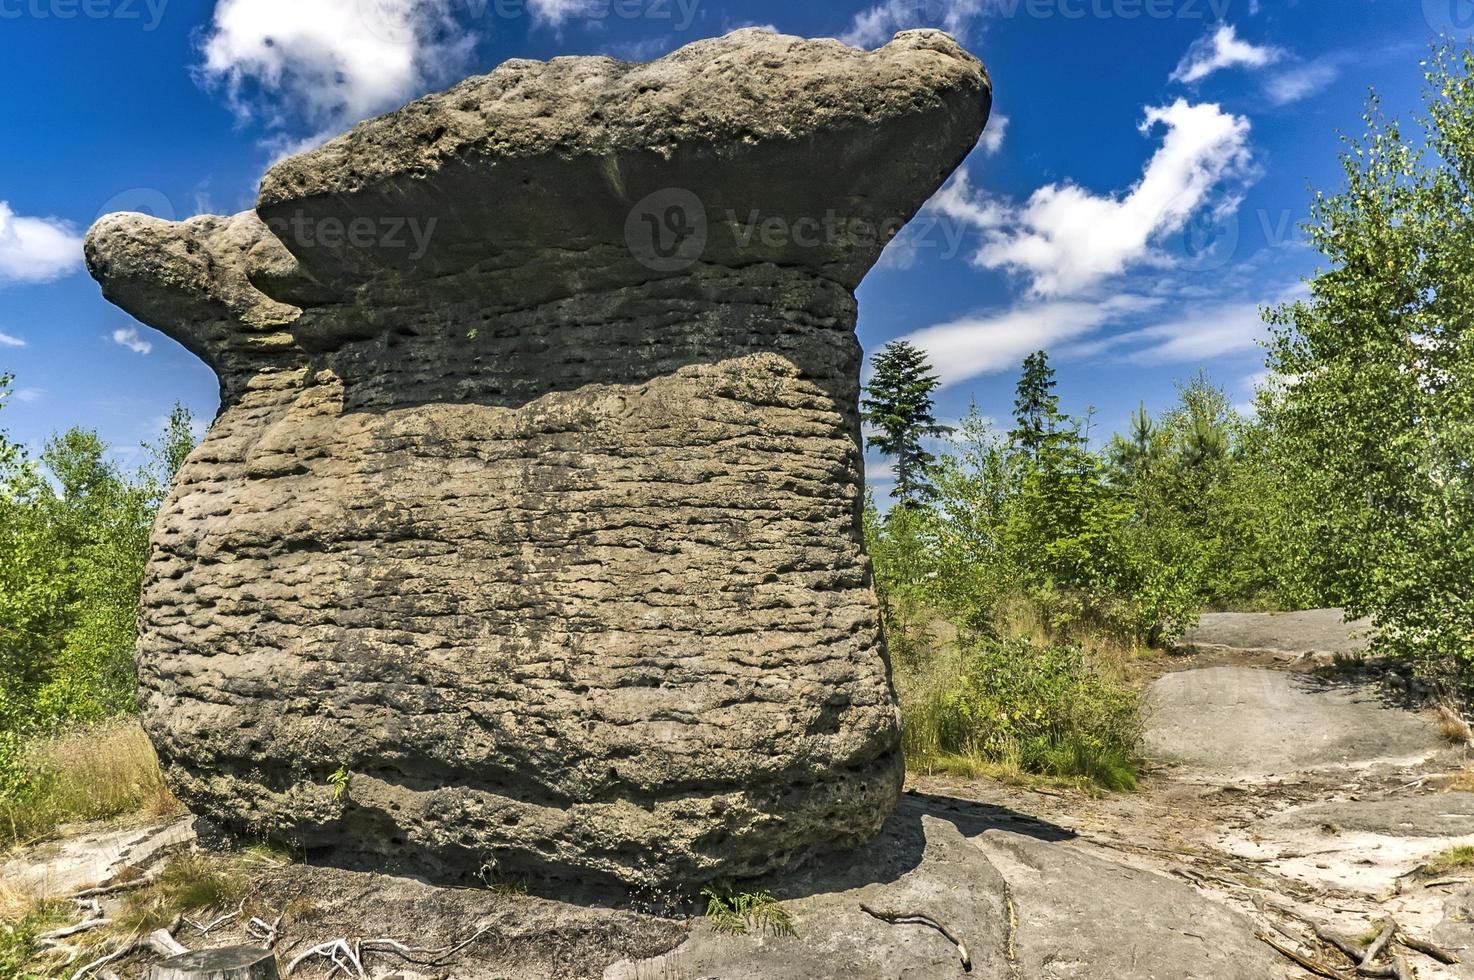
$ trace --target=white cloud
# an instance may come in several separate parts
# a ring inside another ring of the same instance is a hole
[[[865,475],[866,483],[884,486],[894,484],[896,480],[895,466],[893,462],[881,460],[865,460]]]
[[[1124,334],[1114,339],[1123,344],[1145,342],[1146,346],[1141,347],[1126,355],[1126,359],[1135,363],[1149,365],[1200,362],[1211,358],[1258,349],[1258,341],[1268,335],[1257,303],[1231,303],[1205,309],[1183,318],[1154,325]]]
[[[1327,58],[1311,62],[1282,72],[1268,79],[1265,84],[1265,92],[1275,105],[1287,105],[1318,93],[1333,83],[1341,71],[1335,60]]]
[[[119,328],[114,330],[111,335],[112,341],[138,354],[145,355],[151,353],[153,346],[151,342],[142,338],[136,327],[131,326],[126,328]]]
[[[24,387],[14,390],[13,395],[18,402],[27,403],[31,403],[39,400],[44,393],[43,389],[32,387]]]
[[[1170,77],[1174,82],[1195,83],[1221,70],[1239,66],[1254,68],[1264,67],[1284,58],[1284,51],[1273,47],[1253,45],[1238,38],[1234,27],[1223,23],[1210,34],[1194,42]]]
[[[920,329],[902,338],[925,350],[944,387],[982,375],[1016,368],[1026,354],[1085,336],[1119,318],[1148,310],[1158,302],[1131,294],[1100,301],[1058,301],[1027,304],[1008,310],[972,316]]]
[[[244,118],[259,118],[277,129],[304,123],[321,137],[334,134],[371,115],[393,108],[443,79],[463,71],[474,39],[459,30],[450,14],[452,0],[219,0],[202,46],[204,59],[199,71],[206,82],[223,86],[235,111]]]
[[[0,284],[48,282],[79,269],[82,261],[82,237],[66,222],[56,218],[41,218],[16,215],[7,202],[0,200]]]
[[[1141,129],[1146,134],[1160,124],[1167,129],[1161,145],[1146,167],[1142,177],[1124,197],[1096,195],[1074,184],[1051,184],[1036,190],[1024,205],[1007,212],[1005,226],[988,232],[974,262],[984,267],[1009,270],[1029,275],[1034,294],[1048,296],[1078,293],[1144,259],[1164,260],[1151,254],[1152,244],[1162,236],[1179,231],[1221,183],[1246,171],[1251,160],[1248,148],[1249,122],[1210,103],[1194,105],[1180,99],[1169,106],[1148,108]]]
[[[20,348],[28,346],[27,342],[23,339],[4,332],[0,330],[0,347]]]
[[[850,25],[839,37],[841,41],[852,46],[870,48],[887,43],[898,31],[920,27],[939,27],[961,39],[966,37],[973,22],[984,12],[984,0],[886,0],[855,15]],[[571,2],[571,0],[553,0],[553,2]]]
[[[981,230],[995,229],[1003,226],[1009,219],[1009,211],[1001,203],[974,190],[969,172],[960,168],[953,176],[925,205],[925,210],[935,213]]]
[[[993,155],[1002,148],[1009,122],[1009,117],[994,112],[990,117],[979,143],[979,148],[984,155]]]
[[[588,0],[527,0],[528,9],[535,22],[557,27],[569,20],[584,16],[589,6]]]

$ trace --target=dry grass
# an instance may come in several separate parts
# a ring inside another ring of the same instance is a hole
[[[0,800],[0,842],[13,846],[46,838],[65,822],[110,818],[133,813],[164,815],[183,811],[165,785],[153,747],[137,722],[130,719],[81,729],[53,738],[40,740],[26,747],[22,756],[27,778],[24,784]]]
[[[158,928],[167,927],[180,916],[213,914],[230,909],[242,901],[254,873],[259,872],[264,858],[252,853],[224,856],[190,852],[172,857],[150,884],[120,896],[121,908],[112,913],[110,923],[67,939],[65,944],[75,950],[77,958],[85,961],[122,947]],[[76,921],[77,909],[72,902],[39,901],[32,895],[0,885],[0,977],[68,977],[78,964],[67,965],[62,951],[42,949],[36,938],[48,929]]]
[[[1455,710],[1447,705],[1439,705],[1436,710],[1439,732],[1446,740],[1453,744],[1468,747],[1474,747],[1474,733],[1465,719]]]

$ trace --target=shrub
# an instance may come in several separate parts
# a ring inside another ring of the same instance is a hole
[[[1133,789],[1137,784],[1139,767],[1138,747],[1142,727],[1140,698],[1136,693],[1112,681],[1089,662],[1080,647],[1064,645],[1041,646],[1018,640],[982,640],[962,656],[961,672],[948,684],[934,673],[921,696],[903,697],[909,760],[925,768],[948,768],[960,761],[1006,766],[1028,773],[1065,778],[1082,778],[1113,790]]]

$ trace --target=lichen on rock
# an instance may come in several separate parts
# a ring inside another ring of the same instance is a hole
[[[669,886],[754,874],[874,835],[896,801],[902,776],[898,718],[863,543],[855,288],[890,239],[976,144],[991,97],[983,67],[941,32],[910,31],[874,52],[746,29],[638,66],[596,57],[514,62],[397,110],[270,169],[254,213],[170,222],[129,214],[104,217],[87,237],[87,263],[109,299],[199,354],[221,377],[222,409],[161,510],[145,584],[138,655],[144,721],[180,799],[220,826],[347,859],[454,880],[492,875],[537,881]]]

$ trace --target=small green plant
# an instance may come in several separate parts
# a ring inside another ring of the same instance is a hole
[[[328,780],[333,788],[333,797],[335,801],[340,800],[346,794],[351,776],[345,764],[341,764],[338,769],[328,776]]]
[[[1457,845],[1434,855],[1419,868],[1419,874],[1426,877],[1437,877],[1456,871],[1474,868],[1474,845]]]
[[[774,935],[797,936],[790,912],[767,891],[747,892],[734,890],[730,885],[718,883],[702,889],[701,895],[708,899],[705,917],[716,931],[731,934],[745,934],[755,928],[760,934],[770,932]]]
[[[22,978],[39,977],[34,960],[37,950],[36,939],[42,932],[66,923],[68,908],[61,902],[36,902],[24,900],[18,895],[0,893],[0,976]]]

